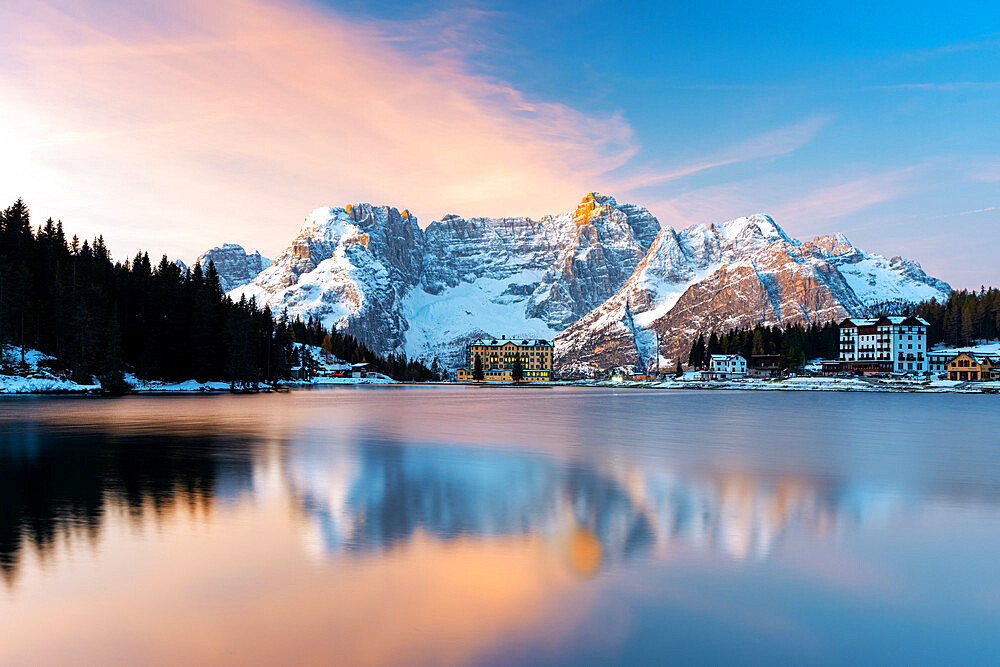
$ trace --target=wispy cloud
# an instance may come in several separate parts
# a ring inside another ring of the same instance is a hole
[[[956,215],[963,216],[985,213],[987,212],[1000,211],[1000,206],[992,206],[983,208],[965,211],[959,213]]]
[[[816,115],[804,119],[796,123],[767,132],[733,146],[703,160],[688,165],[666,170],[651,170],[619,180],[613,186],[614,191],[627,192],[680,179],[696,173],[724,166],[760,159],[776,157],[790,153],[811,141],[818,133],[832,121],[832,116]]]
[[[446,204],[458,212],[535,214],[568,208],[608,172],[625,164],[636,151],[631,127],[620,114],[599,115],[523,94],[512,84],[472,73],[457,37],[476,16],[461,13],[453,25],[443,16],[433,16],[435,38],[421,50],[404,24],[354,21],[295,1],[232,0],[137,3],[91,0],[68,3],[13,0],[0,9],[0,91],[0,128],[8,128],[20,162],[0,168],[0,198],[24,197],[44,214],[60,215],[87,230],[101,231],[130,250],[152,230],[171,230],[155,246],[190,256],[210,243],[236,239],[276,251],[300,217],[313,206],[370,200],[408,207],[428,222]]]
[[[894,90],[920,90],[950,92],[966,90],[985,89],[1000,88],[1000,81],[959,81],[957,82],[912,82],[869,86],[873,89]]]
[[[996,160],[991,162],[982,162],[974,166],[970,171],[969,175],[973,180],[982,182],[991,183],[1000,182],[1000,160]]]
[[[907,192],[911,186],[910,178],[920,171],[921,166],[913,166],[870,175],[840,183],[819,187],[797,198],[777,206],[773,210],[778,219],[797,221],[808,224],[833,220],[850,215],[870,206],[897,198]]]

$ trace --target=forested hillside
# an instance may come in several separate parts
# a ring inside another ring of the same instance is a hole
[[[20,199],[0,214],[0,342],[23,349],[35,349],[54,356],[78,380],[87,382],[96,375],[105,388],[122,389],[125,371],[140,378],[179,381],[192,378],[202,381],[212,379],[242,383],[269,382],[289,377],[291,368],[300,363],[294,342],[325,346],[333,355],[351,362],[368,362],[371,368],[400,379],[432,379],[436,375],[420,364],[395,357],[381,358],[349,335],[323,330],[314,322],[292,321],[246,301],[234,302],[223,294],[214,265],[183,271],[164,256],[154,266],[147,253],[139,253],[130,261],[114,262],[102,238],[81,241],[75,236],[67,240],[62,223],[50,219],[33,230],[27,206]],[[6,365],[20,361],[8,350]]]

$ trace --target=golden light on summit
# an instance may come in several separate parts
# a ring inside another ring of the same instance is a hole
[[[596,192],[592,192],[587,195],[584,198],[576,208],[573,215],[574,220],[579,224],[588,224],[591,218],[598,216],[606,209],[605,197]]]

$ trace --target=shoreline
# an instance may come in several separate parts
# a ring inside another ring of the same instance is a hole
[[[1000,382],[963,383],[944,381],[908,382],[853,378],[796,377],[783,379],[742,379],[723,381],[682,380],[644,381],[564,380],[519,383],[503,382],[402,382],[371,378],[324,378],[317,382],[295,381],[272,387],[263,387],[256,391],[232,391],[227,383],[215,382],[197,383],[193,381],[168,384],[147,383],[144,387],[134,387],[126,396],[176,396],[284,393],[290,390],[300,390],[355,386],[440,387],[473,387],[503,389],[514,389],[570,387],[605,389],[647,389],[705,391],[837,392],[864,393],[971,394],[983,395],[1000,394]],[[50,389],[38,389],[22,391],[0,391],[0,396],[83,396],[106,397],[97,386],[81,385],[73,387],[60,383]]]

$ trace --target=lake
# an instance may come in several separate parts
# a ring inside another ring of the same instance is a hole
[[[6,398],[0,401],[0,665],[72,664],[662,664],[666,662],[967,664],[1000,662],[1000,396],[647,390],[635,389],[412,387],[309,389],[277,395],[96,398]]]

